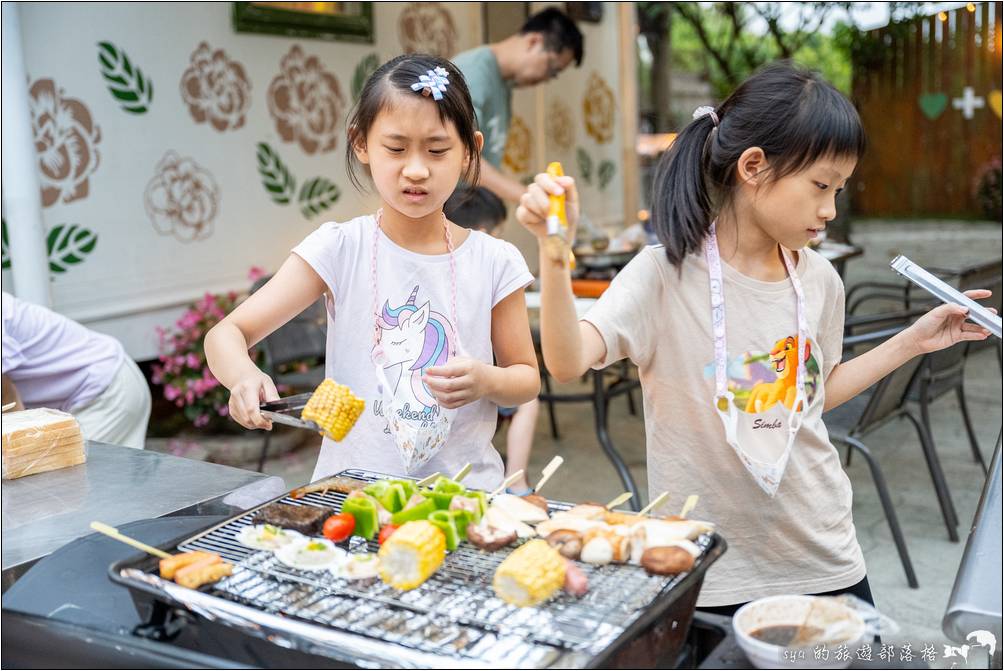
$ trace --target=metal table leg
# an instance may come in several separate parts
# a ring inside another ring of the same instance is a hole
[[[597,437],[603,450],[612,463],[626,489],[634,495],[630,502],[631,509],[637,511],[641,509],[641,502],[640,493],[634,480],[625,462],[611,441],[607,427],[608,398],[604,382],[602,370],[593,370],[593,398],[595,425]]]

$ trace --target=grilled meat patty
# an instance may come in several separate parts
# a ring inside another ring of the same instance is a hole
[[[291,529],[306,535],[320,535],[325,520],[336,512],[332,509],[309,506],[302,506],[278,503],[273,503],[257,511],[251,522],[255,524],[268,524],[286,529]]]

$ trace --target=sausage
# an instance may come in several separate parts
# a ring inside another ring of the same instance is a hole
[[[689,570],[693,567],[695,560],[694,556],[682,547],[671,546],[669,547],[657,547],[646,549],[641,558],[641,565],[648,573],[658,575],[675,575]]]
[[[526,501],[540,508],[546,512],[548,512],[548,505],[547,500],[543,497],[539,495],[535,494],[529,494],[522,497]]]
[[[583,544],[582,535],[575,531],[566,529],[559,529],[549,534],[546,538],[549,545],[557,549],[561,555],[569,559],[579,559]]]
[[[160,577],[170,580],[174,579],[177,572],[181,569],[192,564],[212,559],[216,562],[221,561],[220,557],[215,553],[197,551],[178,554],[160,560],[159,565]]]
[[[470,523],[467,528],[467,540],[480,549],[490,552],[498,550],[508,545],[516,540],[517,534],[515,530],[503,530],[484,524],[478,524]]]
[[[564,587],[563,587],[566,592],[574,596],[582,596],[588,592],[588,578],[585,572],[572,561],[566,559],[566,567]]]

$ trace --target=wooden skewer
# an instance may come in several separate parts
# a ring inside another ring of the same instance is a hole
[[[665,491],[636,514],[641,517],[663,504],[669,498],[669,492]]]
[[[689,514],[695,508],[697,504],[699,499],[699,495],[689,495],[679,515],[682,518],[686,518]]]
[[[430,484],[442,475],[440,473],[436,472],[417,482],[416,485],[420,487],[426,486]]]
[[[164,559],[171,557],[171,555],[159,549],[146,544],[122,534],[116,529],[100,522],[95,521],[90,524],[90,528],[96,531],[151,555]]]
[[[504,491],[505,489],[524,476],[524,472],[522,468],[505,479],[501,485],[495,490],[489,494],[488,499],[489,501]]]
[[[6,412],[16,407],[17,403],[16,402],[12,402],[2,406],[2,409],[0,409],[0,412]]]
[[[543,470],[541,478],[534,489],[534,493],[539,493],[540,490],[548,481],[554,473],[563,463],[563,458],[560,456],[555,456]]]
[[[630,500],[634,495],[630,492],[625,492],[618,496],[609,502],[605,507],[608,511]]]
[[[459,482],[468,475],[472,468],[472,463],[467,463],[453,478],[454,481]]]

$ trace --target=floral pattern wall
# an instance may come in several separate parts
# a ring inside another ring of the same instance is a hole
[[[343,159],[345,120],[367,75],[384,61],[404,51],[431,51],[449,56],[480,44],[480,7],[475,3],[401,2],[374,5],[375,42],[370,44],[234,33],[228,3],[195,2],[168,6],[151,2],[108,5],[28,3],[19,7],[48,249],[54,309],[121,338],[132,356],[143,360],[157,354],[152,324],[172,324],[184,304],[205,293],[245,289],[249,266],[276,270],[294,245],[325,220],[346,220],[375,208],[373,196],[357,194],[346,178]],[[9,222],[3,222],[4,283],[12,260],[8,255]],[[140,319],[147,319],[141,333],[129,331]]]

